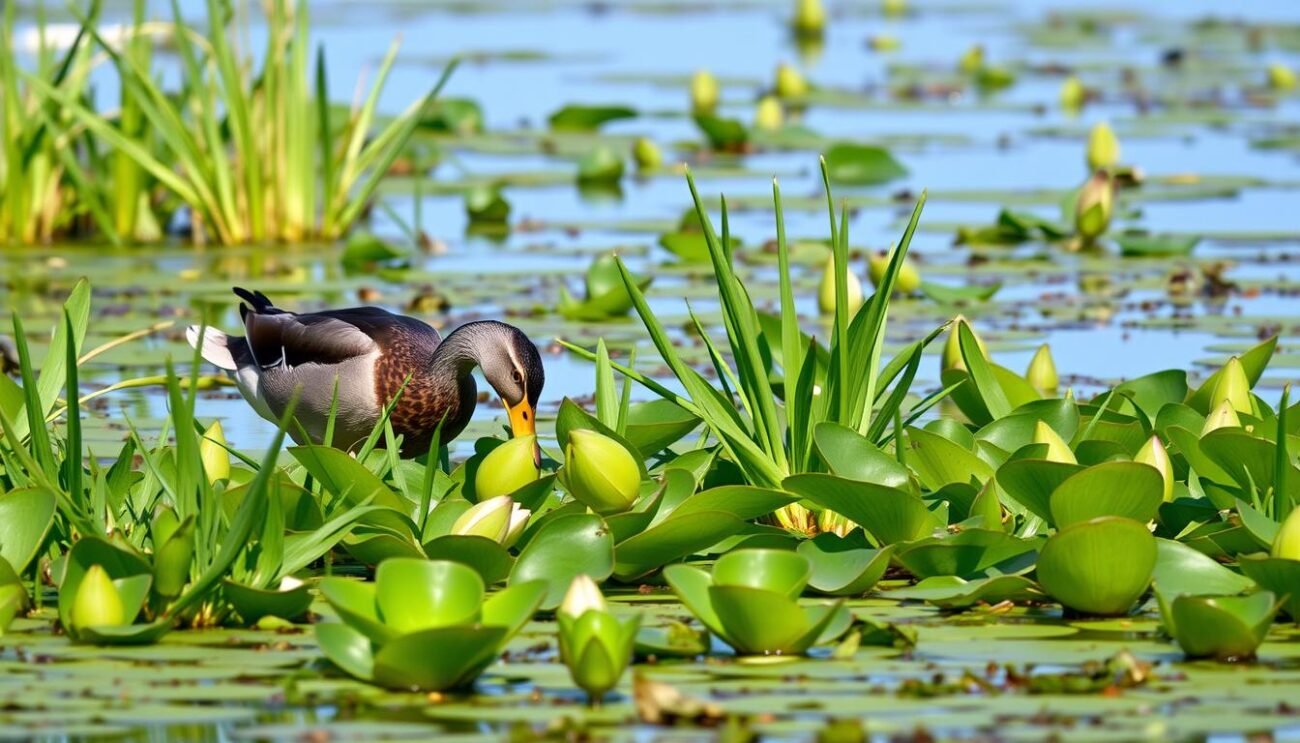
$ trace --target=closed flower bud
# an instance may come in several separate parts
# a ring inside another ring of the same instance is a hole
[[[802,74],[794,66],[783,62],[776,68],[774,91],[779,98],[797,98],[805,95],[808,90],[808,85]]]
[[[712,113],[716,108],[720,97],[718,81],[708,70],[698,70],[692,78],[690,88],[692,111],[696,113]]]
[[[1222,403],[1227,402],[1238,413],[1251,414],[1253,409],[1251,393],[1251,384],[1243,366],[1237,357],[1232,357],[1224,366],[1212,391],[1210,404],[1212,409],[1217,407]]]
[[[635,501],[639,493],[641,481],[641,470],[632,455],[621,443],[594,431],[578,429],[570,432],[565,454],[565,482],[574,497],[597,513],[610,514],[626,511]]]
[[[1221,428],[1241,428],[1241,422],[1235,410],[1229,401],[1225,400],[1217,406],[1213,408],[1201,431],[1202,436]]]
[[[645,137],[638,137],[633,144],[633,158],[639,170],[650,171],[660,168],[663,162],[663,156],[658,146],[652,139]]]
[[[473,506],[456,520],[451,529],[451,534],[466,536],[481,536],[507,546],[508,537],[515,531],[515,539],[524,527],[531,512],[522,508],[507,495],[500,495],[481,502]]]
[[[1061,463],[1077,464],[1077,459],[1067,443],[1063,440],[1057,432],[1044,422],[1040,420],[1035,424],[1033,443],[1038,444],[1043,444],[1047,446],[1046,460]]]
[[[1059,385],[1059,378],[1050,349],[1047,344],[1042,344],[1036,351],[1029,364],[1026,374],[1026,379],[1035,390],[1044,395],[1055,393]]]
[[[100,565],[92,565],[85,573],[74,597],[71,612],[71,622],[75,628],[87,628],[103,626],[119,626],[126,622],[125,610],[119,592],[106,572]]]
[[[905,14],[908,9],[908,5],[907,0],[883,0],[882,5],[882,12],[888,16],[897,16]]]
[[[1275,537],[1271,552],[1272,557],[1300,561],[1300,506],[1292,510]]]
[[[911,261],[904,259],[895,280],[894,288],[898,292],[906,295],[911,294],[919,289],[921,281],[919,272]],[[868,276],[873,286],[878,288],[884,279],[890,261],[890,253],[886,251],[870,253],[867,258],[868,266]]]
[[[836,307],[836,269],[834,255],[828,258],[820,284],[818,298],[818,304],[820,312],[827,315],[834,314]],[[860,280],[853,272],[847,271],[847,286],[848,314],[853,315],[863,303],[863,293]]]
[[[1108,123],[1102,122],[1095,125],[1090,131],[1087,148],[1087,163],[1090,170],[1094,171],[1112,168],[1120,162],[1120,142]]]
[[[763,96],[758,102],[755,111],[755,128],[770,131],[780,129],[784,123],[784,112],[781,102],[774,96]]]
[[[792,23],[797,34],[805,36],[818,36],[824,32],[826,20],[826,14],[821,0],[796,0],[794,17]]]
[[[1086,242],[1091,242],[1106,232],[1111,221],[1113,208],[1113,181],[1106,171],[1097,171],[1084,185],[1079,193],[1076,204],[1076,233]]]
[[[607,611],[607,604],[599,587],[591,577],[586,574],[581,574],[574,578],[569,587],[557,612],[577,619],[590,610],[601,611]]]
[[[1154,435],[1138,451],[1133,461],[1154,467],[1161,475],[1163,483],[1163,500],[1170,503],[1173,499],[1174,475],[1172,464],[1166,449],[1158,436]]]
[[[1087,96],[1087,92],[1080,80],[1075,76],[1071,75],[1063,81],[1060,91],[1060,103],[1062,108],[1068,111],[1076,111],[1084,106]]]
[[[984,65],[985,59],[985,52],[984,47],[980,44],[975,44],[966,51],[959,60],[958,67],[961,72],[969,74],[974,73],[981,69]]]
[[[221,480],[228,480],[230,476],[230,455],[225,446],[227,442],[220,421],[215,421],[205,431],[199,447],[203,468],[209,483],[213,484]]]
[[[953,321],[942,353],[941,370],[945,371],[953,369],[966,371],[966,366],[961,353],[959,328],[963,325],[969,327],[979,349],[984,357],[988,359],[988,353],[986,345],[982,338],[976,333],[974,327],[961,315],[957,315]]]
[[[1297,76],[1294,70],[1280,63],[1275,63],[1269,66],[1268,75],[1269,84],[1274,90],[1281,91],[1289,91],[1294,90],[1297,86]]]
[[[540,471],[536,464],[536,435],[514,437],[498,446],[480,462],[475,475],[475,496],[480,502],[502,495],[508,495],[539,479]]]

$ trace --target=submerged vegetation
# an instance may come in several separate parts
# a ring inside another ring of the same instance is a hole
[[[964,25],[963,15],[893,0],[868,7],[808,1],[722,9],[643,3],[601,9],[611,48],[670,30],[681,47],[714,18],[743,19],[746,40],[772,25],[798,60],[736,48],[734,68],[686,56],[661,70],[631,70],[566,48],[467,50],[469,95],[441,97],[451,66],[422,47],[363,52],[309,36],[333,25],[367,39],[348,7],[331,7],[267,0],[256,22],[242,3],[205,0],[201,24],[177,1],[162,22],[135,1],[114,26],[94,2],[57,18],[7,3],[0,43],[0,237],[12,323],[0,344],[0,737],[90,737],[138,733],[214,739],[472,737],[641,739],[672,725],[727,739],[1179,738],[1282,733],[1294,727],[1300,633],[1300,412],[1287,383],[1297,366],[1291,224],[1268,199],[1291,197],[1300,177],[1281,160],[1237,166],[1238,149],[1295,151],[1295,128],[1253,114],[1292,110],[1294,73],[1259,52],[1300,48],[1296,26],[1202,20],[1170,25],[1134,12],[1061,11],[1012,23],[975,3],[980,35],[920,56],[891,54]],[[284,441],[300,428],[291,407],[277,425],[263,423],[186,348],[172,323],[230,324],[230,284],[274,291],[295,308],[380,303],[443,327],[494,316],[522,326],[546,354],[547,388],[536,435],[506,439],[488,404],[460,438],[408,460],[388,420],[351,451]],[[433,14],[459,32],[513,34],[517,5],[488,2]],[[324,49],[361,80],[345,110]],[[552,67],[573,99],[533,106]],[[1113,37],[1129,38],[1153,58],[1106,59]],[[420,34],[424,11],[403,6],[387,19]],[[1229,141],[1231,164],[1190,160]],[[522,66],[501,95],[492,70]],[[863,81],[840,73],[869,62]]]

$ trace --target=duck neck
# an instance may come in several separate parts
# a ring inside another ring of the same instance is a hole
[[[471,377],[473,370],[481,363],[475,336],[470,326],[463,326],[447,336],[434,350],[431,364],[437,378],[458,381]]]

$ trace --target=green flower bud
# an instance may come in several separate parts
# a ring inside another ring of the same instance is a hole
[[[606,146],[599,146],[585,154],[579,162],[577,178],[579,182],[592,183],[616,182],[623,177],[625,166],[623,157]]]
[[[770,131],[780,129],[784,123],[784,112],[781,102],[774,96],[763,96],[757,103],[755,114],[755,128]]]
[[[610,514],[626,511],[635,501],[639,493],[641,480],[640,468],[630,452],[619,442],[594,431],[578,429],[570,432],[565,454],[565,481],[572,495],[597,513]]]
[[[214,484],[221,480],[228,480],[230,476],[230,455],[225,446],[227,442],[220,421],[215,421],[205,431],[199,447],[200,455],[204,471],[210,484]]]
[[[898,16],[906,14],[908,10],[908,5],[907,0],[883,0],[882,5],[882,13],[888,16]]]
[[[1063,440],[1056,431],[1040,419],[1035,425],[1033,443],[1047,445],[1047,452],[1046,457],[1047,461],[1062,463],[1076,464],[1077,460],[1068,443]]]
[[[1160,472],[1163,482],[1163,500],[1170,503],[1173,499],[1174,475],[1172,464],[1166,449],[1158,436],[1154,435],[1140,449],[1134,459],[1135,462],[1146,464],[1153,467]]]
[[[535,463],[536,435],[514,437],[498,446],[486,455],[479,465],[475,475],[475,496],[481,502],[498,496],[511,494],[540,478],[540,472]]]
[[[797,98],[805,95],[808,90],[808,85],[802,74],[792,65],[782,62],[776,68],[774,91],[779,98]]]
[[[1271,552],[1272,557],[1300,561],[1300,508],[1293,508],[1289,515],[1276,535]]]
[[[1044,395],[1055,393],[1059,385],[1059,378],[1050,349],[1047,344],[1042,344],[1036,351],[1029,364],[1026,374],[1026,378],[1030,385],[1040,393]]]
[[[818,298],[818,304],[820,312],[827,315],[835,314],[836,306],[836,268],[833,254],[828,258],[820,284]],[[856,275],[850,271],[847,275],[847,289],[848,311],[851,316],[863,303],[863,293],[860,281]]]
[[[1229,401],[1225,400],[1217,406],[1213,408],[1201,431],[1201,437],[1219,428],[1238,428],[1242,425],[1236,411]]]
[[[508,219],[511,208],[509,203],[495,186],[478,186],[465,193],[465,208],[469,221],[477,223],[505,223]]]
[[[651,139],[646,137],[638,137],[635,141],[633,147],[633,157],[640,171],[652,171],[662,167],[663,157],[658,145]]]
[[[1120,142],[1108,123],[1102,122],[1095,125],[1090,131],[1086,154],[1088,167],[1092,171],[1111,168],[1119,163],[1120,155]]]
[[[1251,414],[1253,409],[1251,393],[1251,384],[1243,366],[1237,357],[1232,357],[1225,365],[1212,391],[1211,398],[1211,409],[1215,408],[1225,402],[1229,403],[1234,410],[1239,413]]]
[[[579,618],[588,611],[606,611],[608,607],[600,588],[592,578],[584,573],[575,577],[568,588],[557,613],[567,615],[575,619]]]
[[[882,34],[870,37],[867,42],[870,49],[877,52],[890,52],[895,51],[901,48],[901,41],[895,36]]]
[[[794,15],[792,22],[793,28],[797,34],[805,36],[818,36],[824,33],[826,18],[825,10],[820,0],[796,0]]]
[[[575,684],[586,692],[592,700],[599,700],[617,684],[631,660],[636,631],[639,625],[639,616],[621,621],[611,613],[601,610],[590,610],[576,618],[563,614],[558,615],[560,654]]]
[[[698,70],[691,79],[690,89],[692,111],[696,113],[711,113],[716,109],[720,95],[718,82],[708,70]]]
[[[959,330],[962,325],[969,327],[979,349],[985,358],[989,358],[987,347],[985,343],[965,317],[959,314],[954,319],[951,325],[948,337],[945,343],[941,359],[941,370],[945,371],[951,369],[966,370],[966,366],[961,353]]]
[[[473,506],[456,520],[451,529],[451,535],[481,536],[502,544],[507,547],[511,546],[521,533],[531,513],[528,509],[524,509],[507,495],[500,495],[481,502]]]
[[[896,291],[905,295],[911,294],[919,289],[921,282],[920,274],[913,263],[905,258],[896,278],[894,286]],[[883,280],[889,264],[890,256],[889,251],[880,251],[869,254],[867,258],[868,268],[868,276],[873,286],[878,288]]]
[[[1113,208],[1113,184],[1110,175],[1104,171],[1097,171],[1084,185],[1080,191],[1076,203],[1076,232],[1086,242],[1091,242],[1106,232],[1111,220]]]
[[[1075,76],[1071,75],[1063,81],[1059,94],[1061,107],[1069,111],[1076,111],[1082,108],[1087,98],[1087,92],[1080,80]]]
[[[968,49],[962,56],[959,61],[958,67],[961,72],[969,74],[975,73],[984,66],[985,60],[985,52],[984,47],[980,44],[975,44]]]
[[[103,626],[119,626],[126,622],[125,610],[119,592],[105,570],[99,565],[92,565],[85,573],[75,595],[71,611],[71,622],[75,628],[85,628]]]
[[[1281,91],[1289,91],[1294,90],[1297,86],[1297,76],[1294,70],[1280,63],[1275,63],[1269,66],[1268,75],[1269,84],[1274,90]]]

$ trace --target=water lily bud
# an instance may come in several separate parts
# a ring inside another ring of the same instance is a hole
[[[968,49],[960,58],[958,66],[960,71],[964,73],[974,73],[984,66],[985,54],[983,45],[979,44],[975,44]]]
[[[1229,401],[1225,400],[1213,409],[1207,418],[1201,432],[1202,436],[1221,428],[1241,428],[1241,421],[1232,405]]]
[[[692,78],[690,86],[692,109],[694,113],[712,113],[716,108],[720,97],[718,81],[709,71],[703,69],[696,72]]]
[[[1042,344],[1036,351],[1029,364],[1025,377],[1032,387],[1042,394],[1047,395],[1055,392],[1059,385],[1059,377],[1048,344]]]
[[[770,131],[780,129],[784,123],[784,112],[781,102],[774,96],[763,96],[757,103],[755,114],[755,128]]]
[[[514,546],[522,535],[525,528],[531,515],[531,510],[522,508],[519,504],[515,503],[512,507],[510,514],[510,519],[504,536],[501,542],[502,546],[508,549]]]
[[[808,85],[802,74],[790,64],[782,62],[776,69],[774,92],[780,98],[800,97],[806,94],[808,90]]]
[[[1163,500],[1170,503],[1173,499],[1174,475],[1172,464],[1166,449],[1158,436],[1154,435],[1139,450],[1134,458],[1135,462],[1146,464],[1153,467],[1160,472],[1163,482]]]
[[[1105,233],[1109,226],[1113,208],[1113,185],[1110,175],[1105,171],[1097,171],[1085,184],[1080,191],[1076,204],[1076,232],[1086,242],[1090,242]]]
[[[92,565],[86,572],[76,592],[71,611],[71,621],[74,627],[81,628],[103,626],[117,626],[126,623],[125,609],[118,591],[104,569],[99,565]]]
[[[833,254],[827,261],[819,288],[818,303],[820,312],[827,315],[834,314],[836,307],[836,268]],[[847,280],[847,289],[848,311],[851,316],[863,303],[863,293],[860,280],[854,273],[848,271]]]
[[[826,13],[821,0],[796,0],[794,16],[792,24],[797,34],[805,36],[820,36],[824,31],[826,20]]]
[[[662,166],[663,156],[658,146],[652,139],[645,137],[638,137],[633,144],[633,158],[639,170],[644,171],[656,170]]]
[[[591,577],[586,574],[579,574],[572,581],[556,613],[565,614],[577,619],[590,610],[601,611],[606,611],[608,607],[604,597],[599,587]]]
[[[1033,443],[1047,445],[1046,461],[1074,464],[1078,461],[1067,443],[1063,440],[1057,432],[1044,422],[1040,420],[1035,424]]]
[[[1272,557],[1300,561],[1300,508],[1293,508],[1289,515],[1276,535],[1271,552]]]
[[[1249,379],[1238,357],[1232,357],[1223,368],[1216,383],[1211,395],[1211,408],[1217,408],[1221,403],[1228,402],[1236,412],[1250,414],[1253,410]]]
[[[594,431],[578,429],[570,432],[565,454],[566,483],[574,497],[597,513],[610,514],[627,510],[635,501],[639,493],[641,478],[640,468],[630,452],[619,442]]]
[[[212,425],[206,429],[199,446],[200,455],[204,471],[210,484],[215,483],[220,480],[228,480],[230,476],[230,455],[225,446],[227,442],[220,421],[214,421]]]
[[[1071,75],[1063,81],[1060,91],[1060,103],[1062,108],[1071,111],[1076,111],[1082,107],[1086,101],[1087,93],[1081,81],[1075,76]]]
[[[908,11],[907,0],[883,0],[882,5],[882,12],[888,16],[897,16],[905,14]]]
[[[1290,91],[1295,89],[1298,83],[1295,71],[1285,65],[1278,63],[1274,63],[1269,67],[1268,74],[1269,85],[1275,90],[1282,91]]]
[[[941,370],[945,371],[951,369],[966,370],[966,366],[961,354],[959,328],[964,325],[969,327],[979,349],[985,358],[989,358],[986,344],[963,315],[958,315],[954,318],[942,355]]]
[[[919,289],[921,281],[919,272],[911,261],[905,259],[896,277],[894,286],[897,291],[903,294],[911,294]],[[889,252],[885,251],[868,254],[868,276],[873,286],[878,288],[884,279],[889,263]]]
[[[1086,155],[1089,169],[1095,171],[1106,168],[1111,168],[1118,164],[1120,157],[1120,143],[1113,130],[1107,122],[1100,122],[1091,129],[1089,136]]]
[[[539,479],[541,473],[535,463],[536,435],[514,437],[498,446],[487,455],[479,465],[475,477],[475,495],[480,502],[502,495],[508,495]]]
[[[481,502],[474,505],[458,518],[451,527],[451,533],[455,535],[484,537],[500,543],[504,542],[511,526],[512,516],[515,512],[522,512],[525,522],[530,512],[521,508],[508,495],[500,495]]]

